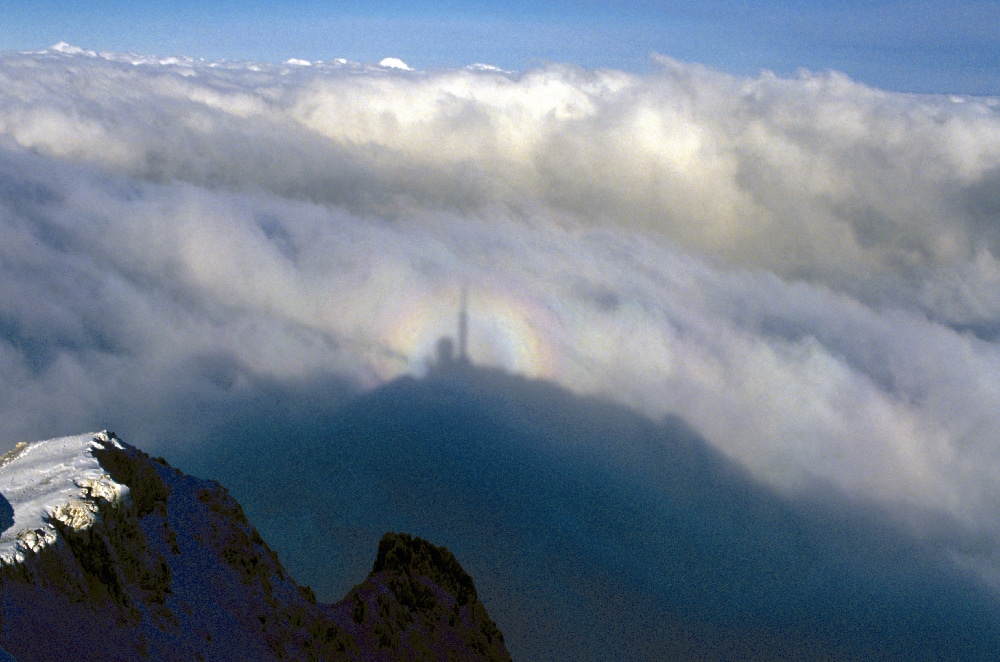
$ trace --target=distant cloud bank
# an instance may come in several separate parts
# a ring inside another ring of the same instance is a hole
[[[0,437],[3,445],[101,427],[110,417],[127,425],[191,414],[163,409],[179,392],[209,400],[258,378],[296,381],[318,373],[343,375],[363,388],[426,367],[439,337],[454,333],[461,288],[467,283],[471,358],[615,399],[656,417],[677,413],[721,451],[789,494],[831,486],[896,513],[922,532],[943,519],[984,543],[952,549],[955,559],[990,578],[999,568],[1000,444],[1000,99],[891,94],[860,85],[836,73],[742,79],[662,58],[648,76],[556,65],[515,75],[486,67],[422,73],[391,57],[371,66],[345,62],[221,63],[89,52],[62,44],[45,52],[0,55]]]

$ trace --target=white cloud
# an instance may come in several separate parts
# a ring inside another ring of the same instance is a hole
[[[381,67],[393,69],[398,69],[406,71],[412,71],[412,68],[399,58],[390,57],[386,57],[379,62],[379,66]]]
[[[0,434],[6,443],[101,427],[95,412],[156,416],[159,396],[181,389],[225,393],[250,374],[292,380],[317,372],[346,374],[366,385],[422,368],[440,334],[452,332],[461,282],[471,283],[472,358],[618,399],[652,415],[680,414],[717,447],[786,491],[827,483],[901,513],[940,512],[1000,539],[993,514],[1000,496],[995,430],[1000,429],[1000,267],[1000,109],[995,99],[900,96],[867,88],[836,74],[738,79],[666,59],[648,76],[554,66],[517,75],[488,70],[412,72],[340,63],[288,66],[124,61],[62,49],[0,58],[0,395],[7,404]]]

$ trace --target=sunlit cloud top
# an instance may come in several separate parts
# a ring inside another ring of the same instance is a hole
[[[268,378],[283,383],[329,373],[368,388],[403,374],[424,374],[442,335],[455,335],[464,287],[472,361],[614,399],[654,418],[678,414],[721,451],[773,486],[791,493],[833,488],[896,513],[916,527],[941,517],[992,542],[984,548],[952,550],[969,563],[995,569],[1000,373],[1000,103],[993,97],[900,94],[881,91],[837,73],[739,77],[659,56],[648,74],[556,64],[515,74],[482,67],[424,71],[346,61],[256,64],[97,53],[63,45],[52,50],[0,56],[0,395],[6,407],[0,431],[4,444],[164,416],[163,404],[180,391],[209,401]]]

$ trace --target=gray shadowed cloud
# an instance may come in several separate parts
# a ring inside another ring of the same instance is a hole
[[[438,338],[453,333],[462,284],[467,282],[471,356],[475,361],[622,403],[657,420],[679,415],[716,451],[789,499],[822,488],[877,506],[991,584],[997,580],[1000,390],[997,182],[1000,165],[999,100],[892,94],[858,84],[837,73],[737,78],[663,58],[645,75],[555,65],[518,74],[464,70],[409,72],[349,63],[306,66],[214,63],[52,51],[0,55],[0,436],[4,444],[110,426],[140,446],[195,447],[230,426],[237,404],[281,392],[261,384],[329,383],[330,404],[404,374],[425,375]]]
[[[282,560],[322,596],[341,596],[370,562],[370,544],[385,530],[403,528],[440,540],[465,559],[513,654],[522,659],[844,659],[989,656],[998,649],[996,595],[953,567],[939,545],[921,545],[871,505],[815,483],[807,493],[788,500],[752,480],[674,416],[660,424],[604,400],[578,397],[553,384],[456,362],[452,356],[420,381],[405,377],[332,408],[327,385],[315,380],[262,385],[263,394],[233,403],[238,412],[212,435],[221,441],[188,446],[176,458],[233,486],[266,538],[282,541]],[[943,525],[936,535],[970,549],[987,542]]]

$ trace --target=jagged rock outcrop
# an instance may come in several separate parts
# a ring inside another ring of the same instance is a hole
[[[472,581],[450,553],[419,539],[386,534],[370,577],[336,605],[319,605],[310,589],[297,585],[227,491],[220,484],[191,477],[104,432],[88,438],[66,438],[90,456],[79,462],[89,473],[55,495],[62,501],[48,506],[42,522],[26,529],[16,498],[0,544],[7,551],[0,565],[0,648],[16,660],[284,660],[509,659],[500,634],[477,599]],[[38,506],[21,471],[16,482],[26,504]],[[15,456],[0,467],[0,473],[17,469]],[[94,476],[94,465],[106,473]]]
[[[388,533],[380,540],[376,562],[366,581],[353,589],[332,611],[360,646],[368,651],[372,662],[405,659],[462,660],[488,660],[498,662],[511,659],[504,646],[503,637],[479,600],[472,579],[447,549],[408,535]]]

